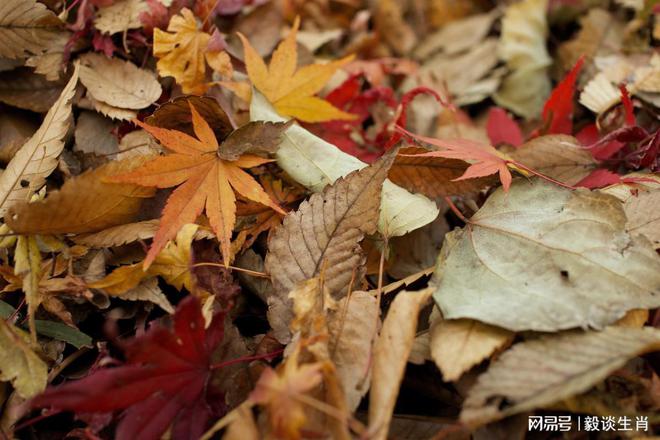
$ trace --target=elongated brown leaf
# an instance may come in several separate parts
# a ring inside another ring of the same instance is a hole
[[[401,149],[390,170],[388,178],[394,183],[412,192],[421,193],[431,198],[475,192],[494,182],[495,178],[487,177],[455,181],[464,174],[469,164],[461,160],[438,157],[416,157],[408,156],[429,152],[426,149],[415,147]]]
[[[600,332],[572,332],[540,338],[518,344],[504,354],[478,380],[475,386],[470,390],[461,414],[461,420],[471,425],[479,425],[501,419],[510,415],[546,406],[585,391],[625,364],[631,358],[650,351],[660,350],[660,329],[648,328],[641,329],[618,327],[609,327]]]
[[[125,183],[105,183],[104,178],[135,167],[144,162],[141,158],[112,162],[94,170],[68,180],[61,189],[48,195],[46,199],[32,203],[21,202],[10,209],[6,221],[13,231],[22,234],[57,234],[72,233],[77,234],[95,232],[133,221],[144,199],[154,195],[156,189]]]
[[[431,295],[432,288],[417,292],[404,291],[398,294],[392,303],[383,324],[383,328],[375,344],[369,407],[369,422],[370,428],[374,434],[371,438],[382,440],[388,438],[389,425],[396,400],[415,336],[419,312]]]
[[[3,0],[0,4],[0,56],[12,59],[20,59],[32,54],[38,54],[45,51],[52,39],[56,38],[58,33],[62,30],[63,24],[54,13],[47,9],[45,5],[34,0]]]
[[[19,149],[0,177],[0,215],[4,215],[7,209],[17,203],[28,200],[32,193],[43,185],[47,176],[57,167],[57,159],[64,146],[64,138],[69,128],[71,116],[71,104],[78,78],[79,65],[77,63],[72,76],[59,98],[47,113],[42,124],[35,134]]]
[[[314,277],[324,271],[326,286],[335,297],[346,293],[351,278],[355,271],[355,279],[359,280],[364,273],[365,258],[359,245],[364,235],[376,232],[382,185],[393,159],[393,155],[388,155],[371,166],[352,173],[326,188],[322,193],[312,195],[309,200],[302,203],[297,211],[288,215],[269,241],[269,252],[266,258],[266,269],[270,273],[275,289],[275,295],[268,300],[271,308],[281,308],[280,312],[291,320],[291,306],[287,294],[300,282]]]

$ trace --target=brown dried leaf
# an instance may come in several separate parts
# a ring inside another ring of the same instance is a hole
[[[62,32],[63,24],[59,18],[44,5],[34,0],[4,0],[0,5],[0,57],[15,59],[22,59],[31,54],[41,54],[48,46],[50,41],[56,38],[58,34]]]
[[[543,174],[570,185],[576,184],[593,171],[599,165],[590,152],[583,148],[578,140],[571,136],[559,134],[538,137],[524,144],[519,148],[511,152],[510,156],[515,160]]]
[[[479,377],[475,386],[469,392],[461,413],[461,421],[473,426],[485,424],[521,412],[547,406],[585,391],[602,380],[633,357],[660,349],[660,330],[653,328],[640,329],[620,327],[609,327],[599,332],[569,332],[543,337],[517,344],[501,356],[487,371]],[[570,362],[566,361],[570,354]]]
[[[432,289],[428,288],[422,291],[414,292],[404,291],[398,294],[390,306],[388,313],[384,321],[380,335],[375,342],[369,408],[369,424],[373,434],[373,439],[382,440],[388,438],[389,427],[395,403],[415,337],[419,313],[432,294]]]
[[[148,6],[144,0],[118,0],[109,6],[98,8],[94,22],[94,26],[103,33],[108,34],[112,34],[142,27],[142,23],[139,18],[141,13],[148,10]]]
[[[302,281],[315,277],[324,271],[326,286],[335,297],[346,293],[351,278],[355,271],[355,279],[359,281],[364,273],[365,258],[359,245],[363,236],[376,232],[382,185],[394,157],[390,154],[369,167],[352,173],[340,179],[320,193],[312,195],[309,200],[302,203],[297,211],[287,215],[282,225],[274,233],[269,243],[269,252],[266,258],[266,269],[270,273],[275,289],[275,295],[269,298],[269,308],[280,308],[279,317],[287,323],[292,316],[291,303],[286,295]]]
[[[148,124],[158,127],[181,131],[192,136],[195,135],[192,126],[191,104],[196,109],[201,116],[212,128],[218,140],[224,140],[233,130],[232,124],[226,113],[214,98],[206,96],[203,97],[190,95],[178,97],[162,105],[150,116],[144,121]]]
[[[0,101],[12,106],[40,113],[48,111],[57,100],[66,82],[59,82],[47,81],[42,75],[34,74],[28,69],[22,68],[0,74]]]
[[[46,199],[31,203],[22,202],[12,207],[5,219],[14,232],[25,234],[57,234],[72,233],[77,234],[94,232],[132,221],[137,214],[144,199],[153,196],[155,189],[128,184],[105,183],[104,178],[134,167],[145,161],[138,159],[130,159],[126,161],[115,161],[66,181],[60,190],[49,194]]]
[[[462,374],[494,353],[512,340],[514,333],[500,328],[469,319],[445,320],[438,315],[436,320],[431,323],[431,331],[430,340],[431,356],[442,373],[444,381],[454,381],[460,378]]]
[[[273,122],[253,121],[242,126],[233,131],[221,144],[218,155],[223,159],[232,161],[236,160],[242,155],[246,153],[251,153],[261,155],[265,155],[275,153],[280,143],[280,136],[286,131],[293,121],[285,123],[279,122]]]
[[[418,192],[432,198],[476,192],[493,183],[495,179],[488,177],[453,181],[463,175],[469,164],[460,160],[437,157],[412,157],[404,155],[414,155],[429,152],[425,149],[416,147],[409,147],[400,150],[390,170],[388,177],[394,183],[412,192]]]
[[[46,178],[57,166],[58,158],[64,147],[64,139],[70,127],[71,115],[71,104],[78,79],[78,65],[76,65],[73,75],[57,100],[46,115],[40,127],[35,133],[17,152],[0,177],[0,214],[4,215],[7,209],[15,204],[29,200],[32,194],[44,184]]]
[[[95,100],[111,106],[126,109],[138,110],[150,106],[161,96],[162,89],[152,72],[138,68],[133,63],[115,58],[108,58],[103,55],[94,53],[89,53],[81,57],[80,81],[87,88],[88,94]]]

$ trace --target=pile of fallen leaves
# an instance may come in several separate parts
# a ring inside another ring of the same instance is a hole
[[[660,424],[660,22],[660,2],[652,0],[3,0],[0,4],[0,256],[0,438],[171,439],[516,439],[528,435],[530,415],[570,418],[574,426],[561,438],[586,438],[575,423],[588,416],[632,420],[632,429],[597,433],[604,438],[649,437]]]

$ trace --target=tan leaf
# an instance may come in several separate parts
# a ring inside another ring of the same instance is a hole
[[[140,209],[143,200],[154,195],[156,189],[130,184],[105,183],[104,179],[121,171],[132,169],[145,161],[141,158],[122,161],[114,161],[66,181],[60,190],[50,193],[46,199],[30,203],[22,202],[11,207],[5,219],[14,232],[25,234],[38,234],[47,235],[71,233],[78,234],[95,232],[133,221]]]
[[[148,6],[144,0],[117,0],[112,5],[99,8],[94,21],[94,26],[103,33],[108,34],[113,34],[143,27],[139,17],[141,13],[148,10]]]
[[[15,59],[21,59],[31,54],[40,54],[46,49],[50,41],[62,32],[63,24],[59,18],[43,4],[33,0],[3,0],[0,6],[0,57]]]
[[[368,292],[356,291],[341,299],[333,310],[328,314],[329,347],[330,357],[334,363],[345,395],[347,408],[351,412],[355,410],[368,390],[370,385],[372,352],[372,340],[378,329],[379,320],[375,318],[379,312],[375,296]]]
[[[625,364],[628,360],[641,354],[660,349],[660,330],[652,328],[639,329],[619,327],[609,327],[600,332],[572,332],[548,336],[517,344],[505,353],[481,376],[470,390],[461,413],[461,421],[473,426],[492,422],[517,413],[547,406],[585,391]],[[566,361],[569,354],[570,362]]]
[[[389,45],[396,54],[401,55],[409,53],[414,47],[417,41],[417,38],[415,33],[408,23],[404,20],[402,6],[399,1],[391,0],[383,0],[376,2],[372,2],[375,6],[373,13],[373,17],[375,25],[384,41]]]
[[[8,208],[21,201],[27,201],[32,194],[44,184],[46,178],[57,166],[57,159],[64,147],[64,138],[70,126],[71,114],[71,101],[73,97],[78,79],[78,64],[76,64],[73,75],[55,103],[46,115],[42,124],[35,134],[18,150],[16,154],[0,177],[0,215],[4,215]]]
[[[34,68],[34,73],[44,75],[48,81],[56,81],[60,80],[66,66],[64,56],[67,49],[67,44],[71,40],[73,33],[67,32],[58,33],[55,38],[49,41],[44,53],[34,55],[26,60],[25,65]]]
[[[494,9],[493,11],[483,14],[472,15],[464,19],[452,21],[438,31],[430,35],[415,49],[414,54],[417,59],[426,59],[430,55],[437,51],[443,51],[449,54],[462,52],[469,49],[483,40],[487,35],[491,28],[494,21],[500,15],[498,10]]]
[[[654,174],[642,173],[633,173],[623,177],[648,179],[652,179],[657,182],[652,182],[646,181],[633,184],[622,183],[611,186],[600,191],[618,197],[623,203],[623,208],[626,214],[627,219],[626,228],[629,232],[646,236],[653,244],[656,249],[660,248],[660,212],[657,210],[660,205],[660,177]]]
[[[412,192],[418,192],[432,198],[475,192],[493,183],[494,179],[488,177],[455,181],[464,174],[469,164],[461,160],[438,157],[417,157],[409,156],[429,152],[425,148],[409,147],[400,150],[389,172],[389,179],[394,183]]]
[[[601,328],[614,322],[629,310],[639,308],[655,308],[660,306],[660,258],[647,239],[625,232],[626,217],[619,201],[614,197],[582,189],[571,191],[546,182],[516,180],[507,195],[498,188],[472,218],[467,228],[447,234],[433,281],[437,288],[434,297],[446,319],[470,318],[515,331],[531,330],[552,331],[577,327]]]
[[[590,8],[587,14],[580,19],[580,23],[581,29],[573,39],[560,45],[557,55],[560,64],[564,71],[567,71],[573,67],[580,57],[584,55],[589,59],[593,59],[604,47],[616,51],[621,45],[622,26],[616,22],[611,14],[605,10],[600,8]]]
[[[88,53],[81,57],[80,81],[87,88],[88,94],[96,100],[111,106],[126,109],[138,110],[150,106],[159,98],[162,92],[161,86],[151,72],[139,68],[132,63],[115,58],[108,58],[103,55],[94,53]]]
[[[514,333],[470,319],[445,320],[438,316],[436,320],[431,323],[431,334],[430,338],[431,354],[434,361],[443,374],[443,379],[447,381],[456,381],[464,373],[491,355],[497,350],[501,348],[513,339]]]
[[[29,347],[29,339],[24,332],[8,323],[4,319],[0,319],[0,381],[11,381],[18,394],[23,398],[27,399],[43,391],[46,387],[48,371],[47,365]]]
[[[79,235],[72,238],[76,243],[87,246],[96,248],[100,248],[120,246],[140,240],[152,239],[159,226],[159,219],[154,219],[134,223],[130,223],[108,228],[102,231],[96,233]]]
[[[269,241],[269,250],[265,263],[274,285],[275,293],[269,300],[269,308],[281,307],[279,314],[287,321],[286,316],[292,317],[290,302],[286,295],[300,282],[314,277],[324,271],[326,286],[333,295],[340,296],[345,294],[352,276],[358,281],[364,273],[365,258],[358,244],[365,235],[376,232],[382,185],[394,156],[389,155],[367,168],[352,173],[326,188],[322,193],[312,195],[309,200],[302,203],[297,211],[288,215]]]
[[[16,70],[0,74],[0,101],[12,106],[40,113],[48,111],[54,104],[60,95],[66,82],[59,82],[47,81],[42,75],[34,74],[28,69],[21,68]]]
[[[369,406],[369,425],[374,439],[387,439],[389,427],[396,400],[417,329],[418,316],[421,309],[426,303],[432,293],[432,288],[417,292],[404,291],[398,294],[390,306],[388,313],[383,323],[383,327],[379,336],[375,343]]]
[[[122,120],[129,120],[133,119],[137,117],[137,111],[133,110],[116,107],[113,106],[101,101],[99,101],[88,95],[87,98],[91,103],[93,108],[97,111],[104,115],[113,119]]]
[[[152,278],[142,282],[136,287],[129,290],[120,295],[121,299],[133,301],[146,301],[157,305],[168,313],[172,314],[176,311],[158,285],[158,282],[156,278]]]
[[[583,148],[578,140],[570,135],[553,135],[541,136],[528,141],[519,148],[511,152],[510,156],[515,160],[543,174],[570,185],[576,184],[593,171],[598,165],[591,153]]]

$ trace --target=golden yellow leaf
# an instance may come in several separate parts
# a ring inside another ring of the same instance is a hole
[[[43,391],[46,385],[48,370],[47,365],[30,349],[28,341],[23,332],[9,324],[4,319],[0,319],[0,381],[11,381],[18,394],[24,398],[29,398]]]
[[[247,71],[252,84],[262,93],[281,115],[293,117],[306,122],[318,122],[330,120],[352,120],[355,116],[340,110],[324,100],[313,95],[320,91],[337,70],[352,60],[352,55],[326,64],[316,64],[305,66],[297,70],[297,55],[296,36],[300,21],[296,19],[293,28],[287,37],[277,48],[272,56],[270,65],[266,66],[265,62],[249,42],[246,37],[239,33],[244,47],[244,54]]]
[[[185,7],[180,14],[172,17],[166,32],[159,29],[154,29],[154,56],[158,58],[157,68],[161,76],[173,76],[177,83],[181,85],[183,92],[189,94],[202,94],[206,89],[206,74],[205,51],[211,36],[201,30],[193,13]]]

